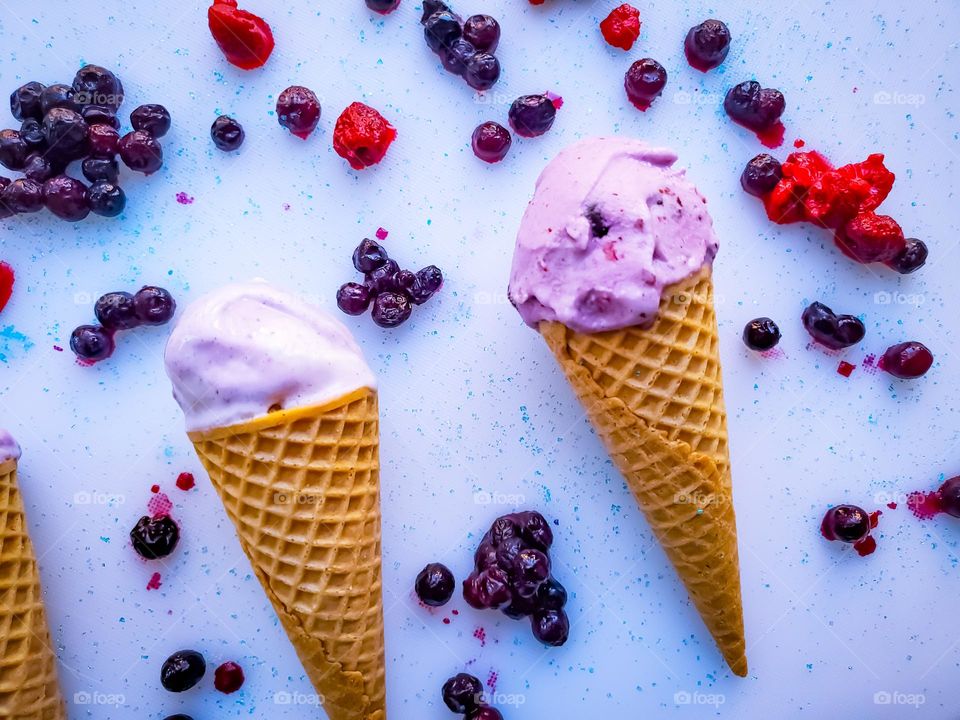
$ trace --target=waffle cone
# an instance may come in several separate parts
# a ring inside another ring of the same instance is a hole
[[[732,671],[743,677],[747,672],[737,539],[719,355],[719,344],[710,268],[664,291],[658,317],[651,327],[634,327],[592,334],[577,333],[554,321],[541,323],[539,329],[586,410],[593,425],[628,484]]]
[[[17,464],[15,460],[0,461],[0,599],[0,715],[4,720],[66,720],[66,713],[57,678],[57,663],[48,628],[34,550],[27,532],[24,509],[17,482]]]
[[[377,394],[365,388],[328,405],[275,412],[248,423],[189,435],[234,524],[242,544],[331,720],[385,720],[385,673],[381,562],[381,522],[379,488],[379,435]]]

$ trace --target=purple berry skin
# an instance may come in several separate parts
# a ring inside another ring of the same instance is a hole
[[[351,282],[343,285],[337,292],[337,304],[341,311],[349,315],[356,316],[361,315],[369,309],[371,298],[369,289],[364,285]]]
[[[451,599],[455,589],[455,579],[451,571],[444,565],[437,563],[430,563],[418,575],[415,582],[415,591],[418,597],[424,604],[434,607],[440,607],[446,604]]]
[[[531,619],[532,630],[535,637],[545,645],[555,647],[562,646],[568,640],[570,627],[568,618],[564,610],[544,610],[534,614]]]

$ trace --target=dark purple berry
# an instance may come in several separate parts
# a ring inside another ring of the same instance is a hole
[[[84,105],[80,113],[89,125],[106,125],[118,131],[120,127],[120,122],[114,110],[106,106],[94,105]]]
[[[946,480],[939,490],[940,505],[943,511],[951,516],[960,518],[960,476]]]
[[[132,170],[149,175],[159,170],[163,164],[163,157],[162,148],[157,140],[147,133],[140,131],[133,131],[123,136],[118,143],[119,154],[124,164]]]
[[[245,679],[244,671],[238,663],[231,661],[227,661],[216,668],[214,684],[215,689],[224,694],[231,694],[238,691],[243,686]]]
[[[518,98],[513,102],[509,110],[508,117],[511,128],[520,136],[530,138],[540,136],[550,130],[554,123],[557,111],[553,101],[545,95],[526,95]]]
[[[88,157],[82,161],[81,167],[84,177],[92,183],[105,182],[114,184],[118,181],[119,175],[119,166],[118,161],[114,158]]]
[[[117,152],[120,137],[118,132],[113,127],[103,124],[89,126],[88,135],[89,150],[91,155],[102,158],[112,158]]]
[[[365,279],[365,283],[373,296],[385,292],[395,292],[399,290],[395,283],[396,274],[400,271],[397,262],[387,258],[386,262],[367,274]]]
[[[132,329],[140,325],[140,321],[136,314],[133,294],[125,292],[111,292],[100,297],[95,304],[94,311],[97,319],[105,329],[112,331]]]
[[[0,192],[0,204],[4,205],[8,211],[14,214],[27,214],[37,212],[44,208],[43,191],[41,183],[33,179],[21,178],[13,181]]]
[[[830,509],[826,514],[821,525],[821,533],[830,541],[838,540],[849,543],[855,543],[866,537],[870,531],[870,522],[869,515],[861,508],[851,505],[841,505]]]
[[[689,60],[693,66],[702,71],[706,71],[718,67],[726,58],[729,52],[731,41],[731,35],[727,26],[719,20],[710,19],[690,29],[685,41],[685,51]]]
[[[546,554],[533,548],[524,548],[519,551],[510,570],[510,575],[514,580],[513,589],[522,597],[531,597],[536,594],[540,587],[550,576],[550,560]]]
[[[477,51],[472,44],[463,38],[459,38],[447,46],[441,48],[439,54],[442,65],[449,72],[459,76],[464,75],[468,64],[475,55]]]
[[[497,564],[497,549],[489,539],[488,535],[478,547],[474,555],[474,560],[477,571],[480,571]]]
[[[514,565],[520,552],[525,549],[526,545],[521,537],[515,536],[503,539],[496,548],[496,560],[498,565],[510,574],[512,573]]]
[[[775,188],[783,176],[781,163],[768,154],[762,153],[754,157],[746,166],[741,176],[741,186],[747,193],[757,197],[763,197]]]
[[[785,109],[785,99],[779,90],[762,88],[757,81],[748,81],[731,88],[724,99],[724,107],[729,116],[737,122],[755,131],[760,132],[769,129],[779,121]]]
[[[170,293],[162,288],[154,286],[145,286],[135,294],[134,299],[136,313],[142,324],[149,325],[163,325],[171,320],[176,310],[176,302]]]
[[[126,205],[126,197],[122,188],[110,182],[99,182],[94,184],[89,188],[88,199],[91,212],[104,217],[116,217],[122,213]]]
[[[544,645],[556,647],[564,645],[569,637],[569,620],[564,610],[545,610],[535,613],[531,618],[531,625],[534,636]]]
[[[802,321],[805,328],[815,341],[833,350],[839,350],[856,344],[862,340],[865,335],[865,327],[859,319],[850,315],[836,315],[830,308],[819,302],[814,302],[803,312]]]
[[[562,610],[566,605],[568,598],[566,590],[558,581],[551,577],[541,585],[536,596],[536,604],[540,610]]]
[[[665,68],[658,62],[650,58],[644,58],[633,63],[626,73],[624,85],[628,98],[638,109],[646,110],[655,99],[661,95],[668,78]]]
[[[26,144],[30,151],[35,152],[44,150],[46,147],[46,137],[41,123],[37,120],[33,118],[27,118],[22,124],[19,133],[21,138]]]
[[[211,137],[216,147],[222,151],[229,152],[239,149],[243,143],[245,138],[245,133],[243,127],[235,120],[228,116],[219,116],[214,122],[211,128]]]
[[[770,350],[778,344],[781,338],[781,333],[778,326],[772,319],[765,317],[761,317],[750,321],[745,327],[743,333],[743,341],[751,350],[760,351],[760,352]]]
[[[170,555],[176,547],[180,538],[180,530],[176,522],[168,515],[158,517],[142,516],[130,532],[131,542],[136,552],[145,559],[150,560],[161,559]]]
[[[194,687],[204,676],[206,669],[206,664],[202,655],[198,652],[191,650],[182,650],[171,655],[163,664],[161,671],[161,684],[168,691],[178,693],[186,691]]]
[[[45,117],[53,108],[64,108],[72,110],[79,110],[80,106],[76,101],[74,97],[74,90],[69,86],[61,84],[56,84],[45,87],[41,94],[40,100],[42,113],[40,117]]]
[[[478,678],[465,673],[460,673],[445,682],[442,689],[442,697],[444,702],[452,712],[462,714],[471,711],[482,701],[483,687]]]
[[[537,596],[526,598],[514,593],[511,602],[500,610],[501,612],[512,619],[517,620],[528,617],[540,609]]]
[[[29,147],[17,130],[10,129],[0,130],[0,163],[9,170],[18,171],[23,169],[27,158],[30,152]]]
[[[478,706],[466,714],[465,720],[503,720],[503,717],[499,710],[491,706],[483,704]]]
[[[109,107],[115,111],[122,104],[124,96],[122,84],[114,73],[100,66],[92,65],[86,65],[77,72],[73,81],[73,90],[75,94],[76,102],[80,105],[93,105]]]
[[[130,118],[132,127],[136,130],[145,132],[155,138],[163,137],[169,130],[171,125],[171,117],[169,112],[164,106],[157,104],[146,104],[138,107],[132,112]]]
[[[897,378],[904,379],[914,379],[926,374],[932,365],[934,359],[930,350],[920,342],[912,341],[892,346],[886,350],[879,363],[880,368]]]
[[[418,575],[415,582],[415,590],[418,597],[424,604],[434,607],[444,606],[451,598],[456,586],[455,579],[451,571],[445,566],[439,563],[430,563]]]
[[[496,519],[491,526],[490,533],[490,540],[495,547],[500,545],[506,539],[520,535],[520,528],[513,515],[505,515]]]
[[[167,717],[163,720],[193,720],[193,717],[183,714],[176,714]]]
[[[391,12],[399,6],[400,0],[366,0],[366,4],[369,9],[380,14],[386,14]]]
[[[522,536],[527,543],[539,550],[546,552],[553,544],[553,532],[545,518],[537,511],[525,511],[516,515],[516,519],[520,527]]]
[[[24,166],[23,171],[24,175],[28,178],[42,183],[62,171],[62,166],[58,164],[55,165],[51,160],[41,153],[36,152],[29,155]]]
[[[926,264],[928,253],[928,247],[923,241],[913,238],[907,238],[904,250],[888,264],[891,268],[902,274],[909,274],[914,272]]]
[[[498,82],[501,74],[501,68],[499,60],[492,54],[484,52],[476,52],[467,62],[464,74],[464,78],[469,86],[475,90],[480,91],[488,90]]]
[[[308,88],[301,86],[291,86],[282,92],[278,98],[276,109],[279,124],[301,139],[305,139],[318,125],[322,109],[316,94]]]
[[[70,161],[82,157],[88,152],[89,144],[89,127],[80,114],[73,110],[65,108],[54,108],[46,114],[43,123],[43,129],[48,149],[48,154],[66,161]]]
[[[83,220],[90,212],[87,187],[80,180],[64,175],[58,175],[45,181],[43,188],[44,202],[48,210],[61,219],[73,222]]]
[[[10,97],[11,112],[16,119],[22,121],[29,118],[41,120],[44,114],[41,104],[41,97],[45,86],[38,82],[33,81],[25,84],[13,91]]]
[[[369,308],[371,297],[369,289],[364,285],[352,282],[347,283],[340,287],[337,293],[337,306],[346,314],[355,316],[363,314]]]
[[[501,29],[497,20],[490,15],[479,14],[469,17],[463,24],[463,37],[473,45],[479,51],[493,54],[497,48],[501,35]]]
[[[442,271],[436,266],[431,265],[419,270],[416,274],[416,281],[410,291],[410,295],[413,302],[418,305],[425,303],[428,300],[442,287],[443,281]]]
[[[472,134],[472,148],[476,156],[487,163],[495,163],[504,159],[512,144],[512,137],[510,132],[500,124],[492,121],[487,121],[478,126]]]
[[[101,361],[111,356],[115,349],[115,345],[112,333],[99,326],[84,325],[76,328],[71,335],[70,342],[71,349],[81,361],[93,363]]]
[[[479,572],[470,575],[467,579],[463,581],[463,596],[465,601],[472,607],[478,609],[487,609],[481,588]]]
[[[399,326],[410,317],[412,310],[410,302],[406,295],[396,292],[388,291],[379,293],[373,303],[373,308],[371,316],[375,324],[384,328],[391,328]]]
[[[364,239],[356,249],[353,254],[353,265],[357,271],[365,274],[373,271],[383,266],[389,259],[387,252],[379,243],[369,239]]]
[[[424,24],[424,34],[427,44],[433,52],[438,53],[441,48],[450,46],[456,40],[462,36],[462,26],[459,16],[448,10],[440,10],[429,17]]]
[[[425,24],[428,19],[437,12],[446,11],[450,10],[449,6],[441,0],[424,0],[422,4],[422,11],[421,24]]]
[[[399,270],[394,276],[393,282],[394,288],[398,291],[403,293],[410,297],[413,290],[418,281],[416,274],[408,270]]]

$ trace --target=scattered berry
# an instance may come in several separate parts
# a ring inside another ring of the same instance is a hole
[[[85,155],[89,149],[88,142],[88,135],[89,127],[81,115],[73,110],[65,108],[55,108],[47,113],[43,121],[43,131],[50,153],[57,159],[67,162],[77,159]]]
[[[383,266],[389,259],[387,252],[379,243],[369,239],[364,239],[356,249],[353,255],[353,265],[357,271],[366,274]]]
[[[462,77],[465,73],[468,65],[477,53],[476,49],[470,42],[463,38],[459,38],[448,46],[443,48],[439,52],[439,57],[444,68],[449,72]]]
[[[128,330],[140,326],[140,320],[136,314],[133,295],[126,292],[111,292],[100,297],[96,302],[94,308],[95,315],[99,323],[108,331]]]
[[[625,3],[615,8],[599,25],[604,38],[610,45],[627,51],[631,50],[634,44],[639,37],[641,24],[639,11],[634,7]]]
[[[119,177],[119,162],[114,158],[88,157],[82,161],[81,167],[84,177],[90,182],[95,184],[101,182],[116,184]]]
[[[443,281],[443,276],[441,271],[437,266],[431,265],[419,270],[416,274],[416,282],[410,291],[411,299],[415,304],[420,305],[424,303],[432,297],[442,287]]]
[[[554,123],[557,111],[555,104],[545,94],[521,96],[512,103],[508,115],[511,128],[520,136],[530,138],[540,136],[550,130]]]
[[[78,106],[91,105],[103,106],[111,108],[115,111],[122,104],[124,97],[123,87],[118,77],[108,69],[95,65],[86,65],[77,72],[72,83],[73,100]],[[59,86],[49,86],[47,92],[53,88]],[[65,104],[60,107],[69,107]]]
[[[442,697],[444,702],[453,713],[463,714],[470,712],[482,703],[483,693],[483,686],[479,679],[466,673],[460,673],[446,680],[442,689]]]
[[[138,107],[131,113],[131,124],[135,130],[145,132],[155,138],[160,138],[168,132],[171,126],[171,117],[169,112],[164,106],[156,104],[146,104]]]
[[[488,90],[498,82],[501,74],[501,67],[498,59],[493,55],[487,52],[477,52],[467,61],[464,73],[464,78],[469,86],[475,90],[480,91]]]
[[[768,131],[778,123],[785,109],[785,98],[779,90],[762,88],[757,81],[748,81],[731,88],[724,99],[724,107],[727,113],[734,121],[756,132]]]
[[[568,640],[570,627],[567,614],[562,610],[542,610],[535,613],[531,618],[531,625],[534,636],[544,645],[556,647],[562,646]]]
[[[265,20],[254,14],[238,8],[237,0],[215,0],[208,10],[208,24],[215,41],[230,63],[244,70],[249,70],[261,67],[267,62],[275,46],[274,38],[270,27]]]
[[[434,607],[444,606],[451,598],[454,592],[456,584],[452,572],[444,565],[437,563],[430,563],[417,576],[415,584],[415,590],[418,597],[424,604]]]
[[[20,137],[27,146],[29,151],[41,151],[47,148],[46,137],[41,122],[33,118],[28,118],[23,121],[19,133]]]
[[[821,524],[821,532],[825,538],[831,541],[839,540],[851,544],[861,541],[870,533],[871,525],[868,513],[859,507],[851,505],[842,505],[829,509],[825,515]]]
[[[168,691],[178,693],[186,691],[195,686],[204,676],[206,669],[206,664],[202,655],[198,652],[191,650],[182,650],[171,655],[163,664],[161,671],[161,684]]]
[[[364,285],[352,282],[347,283],[340,287],[337,294],[337,305],[345,314],[356,316],[361,315],[368,310],[371,300],[370,290]]]
[[[933,354],[924,344],[914,341],[897,344],[890,347],[886,350],[879,363],[879,368],[896,377],[902,379],[914,379],[922,376],[928,372],[933,363]]]
[[[136,313],[142,324],[149,325],[162,325],[170,321],[175,313],[176,303],[171,294],[163,288],[152,286],[145,286],[133,296]]]
[[[121,159],[127,167],[134,171],[149,175],[159,170],[163,164],[163,157],[162,148],[157,140],[151,135],[142,131],[132,131],[121,138],[118,144],[118,149]]]
[[[33,179],[24,178],[15,180],[10,183],[0,191],[0,202],[11,214],[26,214],[38,212],[44,207],[43,188],[41,183]]]
[[[37,120],[41,120],[44,114],[41,105],[41,97],[45,86],[38,82],[32,81],[23,85],[12,92],[10,98],[11,113],[17,120],[21,121],[31,118]]]
[[[117,153],[120,139],[119,133],[112,126],[104,124],[88,125],[88,145],[91,156],[98,158],[111,158]]]
[[[709,19],[690,29],[685,41],[685,51],[689,64],[696,69],[704,72],[717,67],[724,62],[729,52],[731,41],[731,34],[725,23],[714,19]]]
[[[762,317],[750,321],[745,327],[743,333],[743,339],[748,348],[759,352],[770,350],[778,344],[781,338],[781,333],[779,328],[772,319],[766,317]]]
[[[886,263],[893,269],[902,274],[909,274],[914,272],[925,265],[928,255],[928,249],[926,244],[921,240],[913,238],[909,238],[905,240],[905,247],[894,259]]]
[[[384,157],[388,149],[397,136],[395,128],[375,109],[359,102],[354,102],[343,111],[336,123],[333,140],[334,150],[342,157],[347,160],[353,169],[360,170],[379,163]]]
[[[314,92],[303,86],[291,86],[282,92],[278,98],[276,108],[279,124],[301,139],[306,139],[318,125],[321,114],[321,105]]]
[[[245,133],[240,123],[228,116],[219,116],[214,122],[211,128],[211,137],[216,147],[223,151],[230,152],[239,149],[245,138]]]
[[[501,35],[501,29],[497,20],[490,15],[479,14],[469,17],[463,24],[463,38],[470,43],[477,51],[490,53],[494,53],[498,46]]]
[[[422,7],[422,11],[421,24],[425,24],[430,17],[436,13],[442,11],[448,11],[451,9],[441,0],[423,0]]]
[[[44,182],[43,189],[44,203],[48,210],[61,219],[73,222],[82,220],[87,217],[90,211],[87,187],[80,181],[65,175],[58,175]]]
[[[667,73],[663,66],[655,60],[648,58],[635,61],[628,70],[625,76],[625,87],[628,98],[635,107],[642,111],[648,109],[654,100],[660,96],[667,82]]]
[[[465,716],[465,720],[503,720],[503,716],[501,712],[494,707],[484,704],[476,707]],[[532,4],[538,4],[540,3],[534,2]]]
[[[447,47],[462,36],[463,30],[460,19],[456,14],[448,10],[440,10],[428,17],[424,25],[424,34],[427,44],[433,52],[438,53],[443,47]]]
[[[62,171],[62,167],[59,163],[55,164],[46,156],[39,153],[32,153],[27,159],[23,169],[23,172],[26,178],[42,183]]]
[[[81,106],[76,102],[74,95],[74,89],[70,86],[62,84],[55,84],[45,87],[41,94],[40,100],[42,113],[41,116],[46,116],[53,108],[64,108],[75,110]]]
[[[492,121],[487,121],[478,126],[473,132],[471,145],[476,156],[487,163],[496,163],[504,159],[512,144],[512,137],[509,131],[501,125]]]
[[[228,661],[216,668],[214,684],[215,688],[220,692],[226,694],[231,694],[239,690],[242,686],[245,680],[245,676],[242,667],[234,661]]]
[[[954,517],[960,518],[960,476],[946,480],[939,490],[940,507],[946,513]]]
[[[366,0],[366,4],[369,9],[375,12],[385,15],[398,8],[401,0]]]
[[[401,325],[410,317],[412,310],[410,299],[404,294],[390,291],[386,291],[377,295],[373,303],[372,318],[374,323],[384,328],[391,328]]]
[[[145,559],[150,560],[161,559],[168,556],[175,550],[180,538],[180,532],[179,527],[175,521],[166,514],[160,517],[154,518],[147,516],[141,517],[130,533],[132,544],[136,552]]]
[[[814,302],[803,311],[802,321],[805,328],[815,341],[833,350],[839,350],[859,343],[865,335],[865,326],[859,318],[851,315],[836,315],[829,307],[819,302]]]
[[[765,196],[775,188],[783,177],[782,165],[773,157],[766,153],[755,156],[747,165],[741,176],[741,186],[749,194],[759,197]]]
[[[71,335],[70,342],[70,348],[81,361],[92,363],[101,361],[111,356],[115,349],[114,339],[110,332],[99,326],[84,325],[75,329]]]
[[[16,171],[22,170],[30,151],[29,147],[23,139],[18,131],[10,129],[0,131],[0,163],[9,170]]]
[[[99,182],[94,184],[89,188],[88,201],[91,212],[104,217],[116,217],[122,213],[126,205],[126,197],[124,191],[118,186],[109,182]]]
[[[120,126],[120,122],[114,109],[109,107],[96,105],[84,105],[81,110],[81,114],[85,121],[90,125],[102,124],[111,127],[115,130],[119,130]]]

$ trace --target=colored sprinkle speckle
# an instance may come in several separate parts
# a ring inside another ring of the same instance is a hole
[[[889,502],[888,504],[887,502],[887,507],[894,510],[898,508],[898,503],[894,502]]]
[[[161,574],[156,572],[152,574],[152,575],[146,587],[147,590],[155,590],[161,587]]]
[[[185,192],[177,192],[176,198],[177,202],[182,205],[189,205],[194,203],[195,198],[189,195]]]
[[[486,633],[484,627],[479,627],[474,630],[473,637],[479,640],[481,644],[481,647],[485,647],[486,643]]]
[[[376,238],[381,241],[385,240],[388,236],[388,231],[381,227],[376,230]]]
[[[8,302],[12,294],[15,281],[15,274],[13,268],[5,262],[0,262],[0,312],[4,309]]]
[[[176,484],[179,489],[183,491],[188,491],[196,486],[194,477],[191,473],[185,472],[177,476]]]
[[[54,344],[53,349],[58,352],[63,352],[63,348],[57,345],[55,345]]]
[[[841,361],[838,367],[837,372],[841,375],[849,378],[854,370],[855,366],[845,361]]]
[[[148,511],[153,518],[157,518],[169,516],[173,506],[173,504],[166,494],[162,493],[158,493],[153,496],[148,503]]]
[[[562,96],[556,94],[550,91],[546,91],[544,94],[553,104],[554,108],[558,110],[563,107],[564,103]]]
[[[449,625],[451,622],[452,621],[448,618],[443,618],[442,622],[444,623],[442,624]]]
[[[491,692],[495,692],[497,683],[499,677],[496,671],[491,670],[488,676],[486,683]]]

